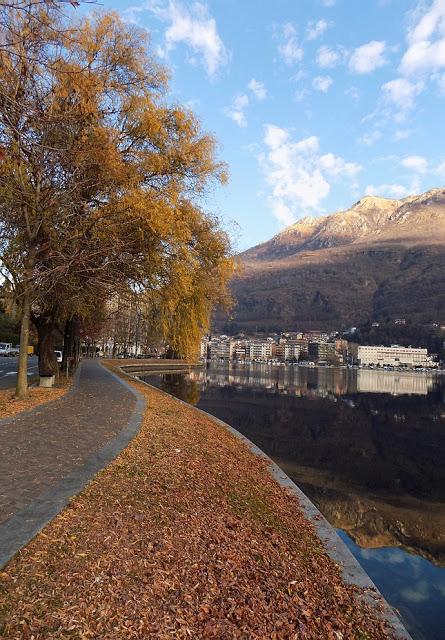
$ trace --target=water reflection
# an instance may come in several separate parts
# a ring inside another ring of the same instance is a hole
[[[214,368],[185,375],[171,375],[149,379],[171,393],[206,410],[233,425],[264,450],[295,480],[335,527],[341,530],[351,548],[391,603],[400,609],[416,638],[439,639],[445,636],[445,475],[444,465],[445,443],[445,387],[443,378],[430,374],[318,368],[252,366],[248,367]]]

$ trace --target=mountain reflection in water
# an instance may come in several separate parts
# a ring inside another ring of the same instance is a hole
[[[431,640],[445,637],[445,425],[445,379],[437,374],[326,368],[251,366],[214,367],[189,373],[146,377],[147,381],[215,415],[240,431],[273,458],[313,501],[334,527],[347,534],[344,539],[390,602],[400,610],[414,637]]]

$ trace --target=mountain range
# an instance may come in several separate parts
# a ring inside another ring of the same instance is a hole
[[[242,268],[231,284],[236,304],[229,322],[221,320],[216,323],[234,331],[282,331],[294,329],[334,329],[362,324],[368,321],[388,321],[398,318],[407,318],[416,323],[445,322],[445,189],[440,188],[399,200],[366,195],[348,209],[323,217],[304,217],[269,240],[238,255]]]

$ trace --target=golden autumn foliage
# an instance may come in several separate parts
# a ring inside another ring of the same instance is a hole
[[[0,261],[2,272],[18,301],[32,308],[35,318],[44,318],[48,328],[73,315],[88,317],[110,297],[128,289],[143,297],[145,304],[157,308],[160,330],[183,355],[192,354],[201,332],[207,328],[213,305],[228,302],[227,284],[233,270],[229,241],[216,219],[199,208],[199,198],[212,183],[224,183],[227,178],[226,166],[216,160],[216,140],[201,131],[200,122],[190,110],[167,102],[167,72],[151,55],[146,33],[123,23],[117,14],[97,14],[66,25],[61,15],[45,5],[36,5],[34,16],[4,9],[2,24],[10,25],[12,46],[0,50],[0,135],[2,154],[0,165]],[[9,11],[9,20],[5,24],[4,12]]]

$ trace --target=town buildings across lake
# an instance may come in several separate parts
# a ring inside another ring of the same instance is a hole
[[[306,365],[351,365],[375,367],[422,369],[438,369],[443,364],[436,354],[429,354],[427,348],[396,345],[363,345],[353,341],[339,338],[334,334],[326,334],[315,332],[311,334],[297,333],[259,339],[242,337],[234,338],[225,335],[215,336],[206,336],[201,340],[200,355],[203,360],[234,362],[249,364],[253,362],[262,362],[288,364],[302,363]]]

